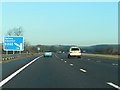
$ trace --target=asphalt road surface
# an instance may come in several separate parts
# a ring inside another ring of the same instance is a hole
[[[38,55],[28,58],[26,58],[19,60],[6,63],[3,64],[3,78],[1,82],[0,81],[0,86],[3,88],[113,88],[120,89],[119,84],[120,84],[118,76],[119,70],[118,60],[114,60],[110,59],[99,58],[84,56],[83,55],[81,59],[74,57],[73,57],[69,59],[67,58],[67,54],[55,54],[51,57],[43,57],[43,55]]]

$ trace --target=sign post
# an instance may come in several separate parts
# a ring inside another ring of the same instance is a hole
[[[13,55],[15,51],[23,51],[24,49],[24,37],[22,36],[7,36],[5,37],[4,38],[4,49],[6,52],[7,53],[9,51],[13,51]]]
[[[39,46],[37,49],[39,54],[40,48]]]
[[[13,55],[15,53],[13,49]]]
[[[21,51],[19,51],[19,54],[21,54]]]
[[[7,56],[8,52],[6,49],[6,54]]]

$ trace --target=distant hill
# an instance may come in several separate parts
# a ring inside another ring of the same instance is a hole
[[[89,49],[102,48],[108,48],[109,47],[114,48],[118,48],[118,45],[113,45],[109,44],[111,45],[107,44],[102,44],[104,45],[100,44],[102,45],[96,45],[88,47]]]
[[[102,44],[100,45],[95,45],[83,48],[82,49],[86,52],[84,53],[88,53],[101,54],[120,54],[120,45],[114,44]]]

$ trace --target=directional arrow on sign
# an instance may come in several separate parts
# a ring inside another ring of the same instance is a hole
[[[20,43],[20,45],[16,43],[13,43],[17,46],[21,48],[19,49],[22,50],[22,43]]]

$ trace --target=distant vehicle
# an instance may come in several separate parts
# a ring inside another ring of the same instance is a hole
[[[82,53],[81,55],[81,49],[78,47],[72,47],[69,49],[68,58],[72,57],[76,57],[81,58]]]
[[[45,51],[44,53],[44,57],[52,57],[53,54],[52,51]]]

